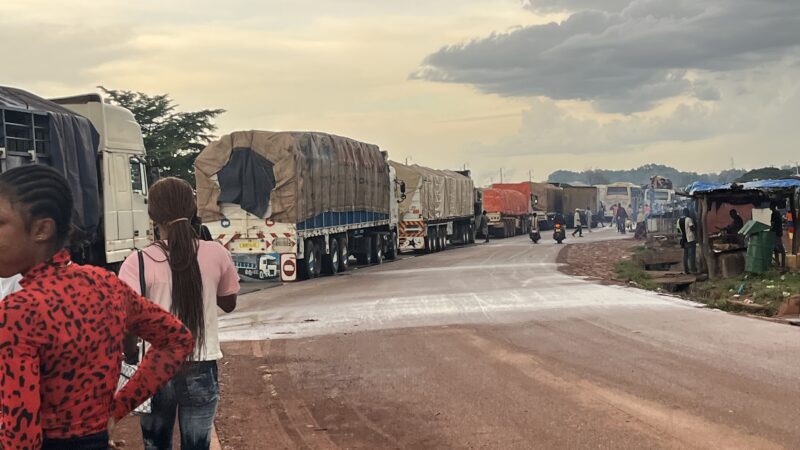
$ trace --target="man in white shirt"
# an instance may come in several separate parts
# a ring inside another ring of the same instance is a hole
[[[18,282],[22,279],[22,275],[16,275],[9,278],[0,278],[0,300],[4,299],[5,297],[22,289]]]
[[[678,228],[681,239],[681,243],[684,253],[683,257],[684,269],[684,273],[697,273],[696,262],[696,238],[695,234],[696,228],[692,219],[688,208],[685,208],[683,217],[680,218],[678,222]]]

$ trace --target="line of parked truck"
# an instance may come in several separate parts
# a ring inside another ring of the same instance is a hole
[[[474,243],[480,232],[481,213],[486,211],[490,237],[508,237],[527,233],[532,229],[550,229],[559,214],[572,226],[572,210],[579,209],[597,214],[601,200],[629,204],[637,197],[633,187],[612,185],[604,188],[529,182],[495,184],[486,188],[476,188],[469,171],[440,170],[395,162],[377,146],[343,137],[314,132],[239,131],[226,135],[206,147],[195,160],[198,215],[211,233],[231,254],[242,276],[259,279],[299,280],[348,270],[353,260],[361,264],[377,264],[409,251],[431,253],[445,250],[448,246]],[[151,242],[154,234],[145,209],[148,186],[155,176],[148,166],[141,131],[129,110],[108,104],[95,94],[48,100],[15,88],[0,87],[0,170],[31,163],[51,164],[66,174],[79,199],[75,207],[76,226],[82,239],[72,247],[78,261],[115,268],[130,252]]]

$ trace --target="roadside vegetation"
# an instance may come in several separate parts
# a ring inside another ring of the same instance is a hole
[[[657,290],[658,286],[650,280],[650,277],[644,269],[637,263],[631,260],[623,260],[616,263],[614,270],[618,280],[626,282],[637,287],[649,290]]]
[[[773,271],[761,275],[751,274],[746,274],[741,277],[695,283],[687,293],[690,299],[705,303],[712,307],[728,311],[743,311],[770,317],[777,315],[781,306],[787,299],[800,294],[800,274],[794,273],[783,274]]]
[[[777,315],[782,304],[791,297],[800,295],[800,273],[789,273],[783,274],[777,271],[773,271],[763,274],[745,274],[740,277],[709,281],[699,281],[691,285],[687,291],[675,293],[686,299],[704,303],[711,307],[727,311],[744,312],[771,317]],[[633,286],[648,290],[661,291],[661,287],[652,281],[646,270],[634,261],[625,259],[615,264],[615,272],[617,279]],[[634,254],[641,251],[638,247],[631,250]]]

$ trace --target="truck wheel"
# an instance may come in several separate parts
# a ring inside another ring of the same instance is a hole
[[[388,249],[386,257],[390,260],[394,260],[397,259],[398,255],[397,240],[396,235],[393,231],[389,236]]]
[[[448,245],[447,232],[446,228],[441,226],[440,230],[440,234],[439,232],[441,242],[440,246],[442,251],[446,250]]]
[[[435,251],[434,246],[435,248],[434,242],[433,229],[429,228],[427,231],[425,238],[425,252],[428,253],[432,253]]]
[[[330,239],[330,250],[329,254],[323,257],[323,273],[330,275],[335,275],[338,273],[340,265],[340,255],[338,243],[336,239]]]
[[[372,264],[382,264],[384,256],[384,251],[382,239],[380,234],[376,234],[373,238],[371,261]]]
[[[320,271],[318,253],[315,244],[310,239],[305,242],[304,260],[301,265],[302,272],[301,272],[303,279],[309,279],[318,278]]]
[[[350,255],[348,245],[348,240],[346,236],[342,236],[337,239],[339,252],[339,272],[345,272],[349,269],[350,259]]]
[[[468,241],[470,244],[474,244],[476,240],[475,225],[473,224],[469,224],[468,229],[469,237]]]
[[[431,233],[432,247],[432,251],[434,252],[438,252],[441,250],[440,245],[438,230],[439,232],[438,227],[432,229]]]

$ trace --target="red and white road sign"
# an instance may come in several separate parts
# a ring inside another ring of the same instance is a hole
[[[297,267],[296,256],[291,254],[281,254],[281,277],[282,281],[295,281],[297,278]]]

